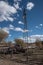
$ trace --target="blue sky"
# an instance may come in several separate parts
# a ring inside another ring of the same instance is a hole
[[[26,32],[28,32],[28,39],[30,36],[33,42],[34,40],[34,38],[41,38],[43,41],[43,0],[0,0],[0,28],[7,32],[9,34],[7,40],[7,41],[11,41],[15,39],[16,38],[22,38],[23,37],[23,33]],[[23,29],[24,27],[23,12],[24,7],[26,10],[26,18],[28,26],[28,29],[24,31]]]

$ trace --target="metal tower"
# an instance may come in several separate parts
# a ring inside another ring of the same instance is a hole
[[[27,41],[28,43],[28,30],[26,29],[28,29],[26,17],[26,9],[24,8],[23,12],[23,16],[24,26],[24,30],[23,37],[26,43]]]
[[[28,24],[26,18],[26,9],[24,9],[23,14],[24,26],[24,30],[23,37],[26,43],[27,43],[27,48],[26,46],[27,50],[26,53],[27,55],[26,60],[28,64],[28,33],[27,28],[28,30]]]

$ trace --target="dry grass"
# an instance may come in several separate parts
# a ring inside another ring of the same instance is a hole
[[[39,65],[43,65],[43,50],[37,50],[32,53],[33,54],[28,55],[28,64],[26,62],[26,58],[27,56],[21,53],[22,54],[13,54],[11,58],[11,55],[5,55],[1,54],[0,57],[0,65]],[[29,54],[29,53],[28,52],[28,54]]]

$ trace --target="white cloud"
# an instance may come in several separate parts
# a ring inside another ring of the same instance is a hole
[[[43,35],[32,35],[31,38],[38,40],[36,39],[41,40],[43,41]]]
[[[24,23],[20,21],[17,23],[22,24],[24,25]]]
[[[19,9],[19,4],[18,1],[15,5],[14,3],[14,7],[17,9]]]
[[[33,35],[30,37],[35,38],[42,38],[43,36],[43,35]]]
[[[30,30],[25,30],[27,29],[23,30],[23,32],[28,32]]]
[[[12,43],[15,43],[14,39],[13,41],[12,39]]]
[[[8,20],[13,21],[14,19],[15,18],[11,18],[13,17],[11,16],[17,12],[16,8],[10,5],[6,2],[2,1],[0,1],[0,22],[5,20],[8,21]]]
[[[14,2],[17,2],[22,0],[14,0]]]
[[[12,21],[15,20],[11,17],[7,17],[8,20]]]
[[[9,28],[5,27],[1,29],[3,30],[9,34]]]
[[[14,29],[16,30],[14,31],[19,31],[23,32],[23,29],[19,27],[18,27]]]
[[[41,28],[43,25],[43,24],[39,24],[39,26],[34,26],[38,29],[42,29]]]
[[[14,26],[11,24],[10,23],[9,27],[6,27],[0,28],[9,34],[10,32],[10,30],[14,30]]]
[[[14,2],[17,2],[17,0],[14,0]]]
[[[14,28],[14,27],[11,23],[9,26],[10,28]]]
[[[28,2],[27,5],[27,9],[30,10],[34,7],[34,3],[30,2]]]
[[[18,2],[22,0],[14,0],[14,4],[13,4],[16,9],[21,11],[22,9],[20,6],[20,2]]]
[[[41,28],[43,25],[43,24],[40,24]]]
[[[13,35],[9,34],[9,38],[10,37]]]
[[[29,43],[33,43],[37,40],[40,40],[38,41],[42,40],[43,42],[43,35],[30,35],[32,36],[28,37],[28,41]],[[20,37],[20,39],[25,40],[23,41],[27,42],[27,37],[22,38],[24,37]]]
[[[17,27],[13,30],[18,31],[24,33],[24,32],[28,32],[30,30],[23,30],[22,28],[18,27]]]
[[[34,43],[36,40],[35,39],[28,37],[28,41],[27,42],[27,37],[23,37],[25,38],[21,37],[19,38],[25,41],[23,42]]]
[[[11,24],[10,23],[9,28],[10,30],[14,30],[15,27]]]
[[[22,0],[17,0],[20,1]]]
[[[34,27],[38,28],[40,27],[36,26]]]
[[[21,9],[19,5],[21,4],[19,2],[15,2],[17,3],[14,3],[14,7],[18,10],[22,10],[22,7]]]

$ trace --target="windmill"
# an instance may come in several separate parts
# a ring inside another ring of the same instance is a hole
[[[27,31],[28,27],[26,17],[26,10],[24,7],[23,14],[24,25],[24,29],[23,38],[25,42],[26,44],[27,42],[27,49],[26,53],[27,55],[26,60],[28,63],[28,29]]]
[[[23,38],[24,38],[25,42],[28,42],[28,30],[26,29],[28,29],[26,17],[26,9],[24,7],[23,14],[24,26]]]

